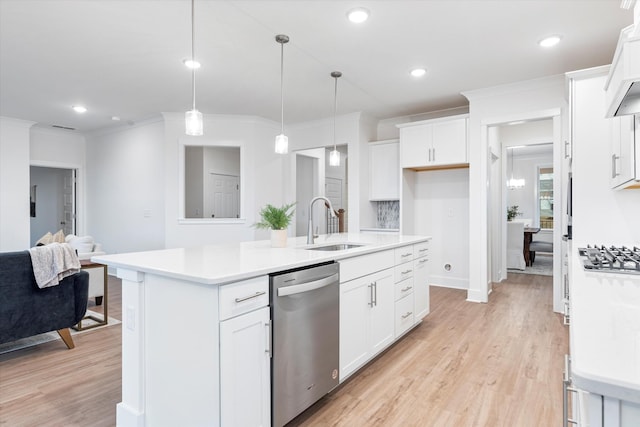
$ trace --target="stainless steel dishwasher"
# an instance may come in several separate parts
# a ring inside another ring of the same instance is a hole
[[[272,408],[273,426],[279,427],[290,421],[319,399],[338,385],[339,359],[339,268],[338,263],[332,262],[301,269],[282,272],[270,276],[271,287],[272,333]]]

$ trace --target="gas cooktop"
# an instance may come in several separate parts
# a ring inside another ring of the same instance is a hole
[[[640,275],[640,248],[633,246],[633,248],[624,246],[619,247],[613,246],[609,246],[587,245],[587,248],[577,248],[582,259],[584,269],[593,271],[630,274],[635,274]]]

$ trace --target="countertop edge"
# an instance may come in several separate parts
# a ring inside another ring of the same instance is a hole
[[[431,240],[431,236],[416,236],[402,235],[397,237],[405,240],[396,242],[381,244],[368,244],[359,248],[321,253],[317,252],[313,258],[285,263],[261,268],[249,269],[238,273],[202,276],[188,274],[169,269],[164,269],[132,262],[127,262],[120,259],[130,254],[99,255],[91,258],[93,262],[105,264],[113,268],[140,272],[209,285],[222,285],[285,270],[299,268],[334,260],[336,261],[400,247],[425,242]],[[297,245],[284,248],[267,248],[271,251],[292,251],[305,250],[306,245]],[[352,235],[342,240],[333,240],[329,242],[318,243],[318,245],[332,243],[351,242],[364,239],[353,239]],[[162,252],[167,250],[158,250],[134,253],[130,255],[157,252]],[[213,245],[222,248],[225,244]]]

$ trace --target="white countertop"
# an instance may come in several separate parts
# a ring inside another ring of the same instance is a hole
[[[571,370],[574,383],[579,389],[632,402],[640,403],[640,276],[635,275],[590,272],[584,271],[576,245],[571,246],[570,324]]]
[[[347,258],[429,240],[430,236],[411,236],[386,233],[343,233],[319,236],[315,241],[315,246],[344,242],[365,244],[361,247],[337,251],[321,251],[307,250],[306,237],[288,237],[287,248],[271,248],[269,240],[203,246],[190,248],[171,249],[97,256],[92,257],[92,261],[104,264],[114,268],[131,270],[154,274],[207,284],[223,284],[271,273],[329,261]]]

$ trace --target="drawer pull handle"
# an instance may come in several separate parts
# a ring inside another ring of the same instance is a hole
[[[408,286],[405,288],[401,289],[401,293],[402,291],[403,293],[408,291],[412,289],[412,286]]]
[[[425,259],[420,260],[419,263],[419,264],[423,264],[427,262],[429,260],[425,258]]]
[[[412,255],[412,253],[404,253],[406,254],[401,254],[401,258],[405,258]]]
[[[411,273],[413,271],[410,269],[408,270],[406,270],[401,273],[403,275]]]
[[[407,312],[407,313],[401,316],[403,320],[408,318],[408,317],[412,315],[412,312]]]
[[[428,251],[428,248],[422,248],[424,249],[419,249],[419,252],[422,253]]]
[[[266,291],[261,291],[263,292],[256,292],[255,294],[248,296],[240,298],[235,298],[235,302],[238,303],[246,301],[266,294]]]

